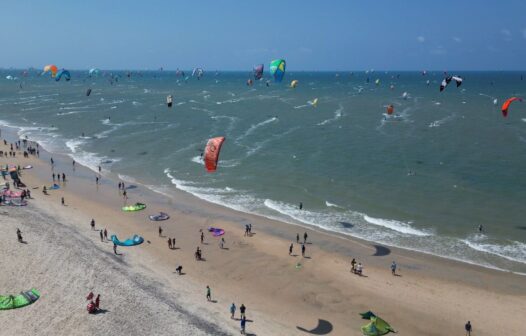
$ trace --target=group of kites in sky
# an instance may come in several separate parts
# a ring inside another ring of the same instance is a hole
[[[222,136],[212,138],[208,140],[203,156],[204,163],[205,167],[208,172],[216,172],[217,166],[222,145],[226,138]],[[269,70],[271,75],[275,82],[282,82],[286,71],[286,61],[283,59],[277,59],[270,62]],[[57,82],[63,78],[67,81],[71,80],[71,75],[69,71],[64,69],[59,70],[56,65],[51,64],[44,67],[42,75],[50,74]],[[458,89],[462,84],[463,78],[457,75],[449,75],[445,72],[445,76],[440,85],[440,92],[444,91],[449,84],[454,81]],[[522,101],[522,98],[515,97],[511,97],[504,102],[501,108],[501,111],[504,117],[507,117],[509,108],[511,103],[517,101]],[[264,72],[264,64],[258,64],[253,67],[253,74],[254,80],[262,80]],[[194,68],[192,72],[192,77],[196,77],[199,80],[204,74],[203,68]],[[100,70],[96,68],[91,68],[88,73],[90,77],[98,75]],[[392,115],[394,111],[394,105],[387,105],[387,114]],[[298,84],[298,80],[292,80],[290,84],[290,88],[296,88]],[[313,101],[308,103],[316,108],[318,100],[316,97]],[[176,75],[185,77],[184,71],[177,70]],[[168,106],[171,107],[172,98],[171,94],[167,99]],[[250,78],[246,84],[251,87],[254,81]],[[87,96],[91,94],[91,89],[88,89]],[[422,71],[422,75],[426,76],[426,71]],[[379,86],[379,78],[375,83]],[[404,99],[408,96],[404,91]],[[265,85],[269,86],[268,80]],[[494,104],[498,103],[495,98]]]

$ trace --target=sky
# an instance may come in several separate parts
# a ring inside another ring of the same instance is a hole
[[[26,68],[30,66],[38,68],[51,63],[66,69],[87,69],[93,67],[104,69],[189,69],[198,66],[208,70],[250,70],[254,64],[263,63],[267,65],[271,59],[285,58],[288,70],[327,71],[362,70],[366,69],[389,70],[524,70],[526,58],[526,0],[468,0],[464,1],[388,0],[287,0],[275,1],[225,0],[173,1],[147,0],[91,0],[87,1],[55,0],[2,0],[0,7],[0,67]]]

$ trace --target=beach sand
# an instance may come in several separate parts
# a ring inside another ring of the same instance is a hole
[[[101,185],[95,185],[95,173],[77,164],[74,172],[69,157],[54,154],[55,172],[66,173],[67,182],[47,196],[41,193],[42,185],[52,185],[49,154],[41,149],[40,159],[32,157],[26,159],[18,152],[16,159],[0,157],[0,164],[34,165],[34,169],[23,171],[22,179],[31,191],[33,198],[26,207],[0,206],[0,281],[2,294],[14,294],[33,287],[41,291],[42,297],[29,307],[0,313],[1,335],[114,335],[239,334],[239,321],[230,320],[229,307],[233,301],[239,307],[243,302],[247,308],[247,333],[257,335],[306,335],[323,320],[318,329],[309,334],[360,335],[360,326],[367,323],[357,313],[372,310],[388,322],[402,335],[463,335],[464,322],[471,320],[475,335],[519,335],[523,322],[516,316],[526,316],[526,282],[522,276],[396,248],[375,247],[374,243],[291,225],[213,205],[181,192],[170,198],[154,192],[139,184],[138,188],[128,190],[128,205],[140,201],[148,204],[146,210],[130,213],[120,211],[125,201],[117,188],[117,181],[103,175]],[[101,242],[98,230],[103,228],[123,239],[137,233],[145,238],[145,243],[136,247],[118,247],[119,255],[113,255],[112,242]],[[85,297],[90,291],[101,294],[102,313],[94,315],[87,314]],[[226,249],[219,249],[219,240],[206,231],[209,226],[225,228]],[[350,273],[350,261],[353,257],[364,264],[364,277]],[[301,258],[301,248],[295,241],[296,234],[307,231],[306,258]],[[163,222],[151,222],[146,216],[160,211],[168,212],[172,218]],[[28,244],[19,244],[16,239],[16,228],[20,228]],[[392,276],[389,266],[395,259],[401,276]],[[196,261],[193,256],[198,245],[202,250],[205,261]],[[252,223],[254,235],[244,237],[244,225]],[[166,238],[175,236],[177,249],[169,250]],[[211,286],[213,302],[206,302],[206,285]],[[184,276],[175,274],[176,265],[183,265]],[[288,246],[294,241],[294,256],[288,256]],[[205,230],[205,243],[200,245],[200,230]],[[92,217],[96,220],[96,230],[91,230],[89,223]],[[158,235],[159,223],[163,228],[163,238]],[[66,206],[61,205],[60,198],[65,197]]]

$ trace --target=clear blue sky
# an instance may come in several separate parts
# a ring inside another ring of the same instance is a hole
[[[274,58],[286,58],[289,70],[359,70],[363,69],[408,70],[434,69],[439,70],[526,70],[526,0],[444,0],[440,1],[424,0],[311,0],[252,1],[206,0],[171,1],[149,0],[62,0],[2,0],[0,6],[0,67],[39,67],[49,63],[71,69],[98,67],[102,69],[156,69],[162,66],[166,69],[202,67],[208,70],[246,70],[258,63],[267,63]]]

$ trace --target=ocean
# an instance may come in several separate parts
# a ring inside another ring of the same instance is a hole
[[[459,88],[453,82],[442,92],[438,92],[443,72],[339,72],[287,72],[283,82],[266,84],[269,76],[247,87],[248,72],[206,72],[200,80],[190,76],[186,79],[169,71],[104,72],[90,78],[87,71],[72,71],[72,81],[57,81],[36,71],[0,70],[0,124],[18,127],[20,136],[35,140],[51,153],[64,153],[95,171],[100,164],[105,175],[133,183],[141,183],[168,196],[178,188],[201,199],[238,210],[280,220],[287,223],[315,227],[367,240],[526,275],[526,104],[518,102],[512,104],[508,118],[501,117],[500,104],[510,96],[526,97],[526,83],[519,72],[456,72],[465,79]],[[200,156],[208,138],[225,135],[217,173],[206,173]],[[174,95],[173,108],[166,106],[166,95]],[[393,116],[385,115],[388,104],[395,106]],[[298,86],[291,89],[289,82],[298,79]],[[317,98],[317,107],[311,104]]]

